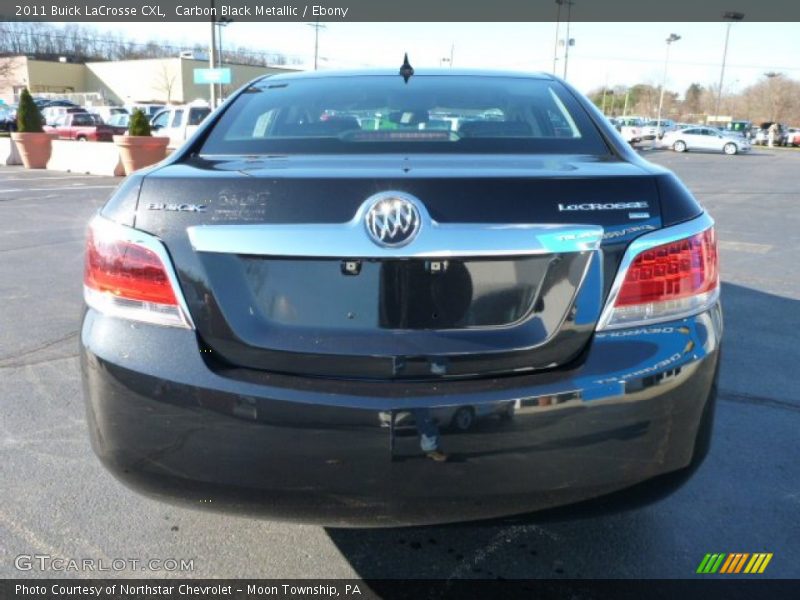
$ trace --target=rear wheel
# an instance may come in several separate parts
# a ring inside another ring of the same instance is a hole
[[[457,410],[457,411],[453,416],[451,422],[451,426],[458,431],[468,431],[473,425],[475,418],[475,414],[472,407],[464,406]]]
[[[733,155],[737,154],[738,150],[738,148],[735,143],[727,143],[723,148],[724,153],[728,155]]]
[[[673,146],[673,150],[677,152],[685,152],[687,148],[685,142],[679,140],[679,141],[674,142]]]
[[[88,139],[84,136],[78,136],[77,139],[77,141],[82,142],[86,142],[87,140]]]
[[[513,420],[515,413],[515,402],[509,402],[500,414],[500,419],[508,421]]]

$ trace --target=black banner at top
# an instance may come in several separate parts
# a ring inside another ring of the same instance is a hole
[[[260,0],[0,0],[0,19],[9,20],[63,22],[77,21],[96,22],[112,21],[187,22],[229,18],[242,22],[336,21],[359,22],[544,22],[553,21],[569,12],[571,20],[577,22],[691,22],[737,20],[779,22],[800,21],[800,1],[767,2],[756,0],[603,0],[302,0],[279,0],[275,2]]]

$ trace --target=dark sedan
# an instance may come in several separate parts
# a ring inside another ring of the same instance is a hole
[[[590,499],[649,480],[681,479],[701,462],[709,445],[722,331],[716,241],[713,221],[674,174],[643,160],[583,95],[551,75],[412,69],[406,63],[399,72],[316,72],[267,76],[248,84],[205,120],[197,132],[165,161],[126,179],[90,224],[85,268],[81,360],[91,440],[99,459],[123,482],[151,496],[198,507],[337,525],[380,526],[457,521],[523,513]],[[468,428],[455,415],[471,417]]]

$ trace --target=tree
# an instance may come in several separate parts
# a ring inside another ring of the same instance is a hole
[[[161,64],[161,69],[157,76],[156,89],[163,91],[166,97],[166,102],[167,104],[171,103],[171,98],[177,75],[171,65],[165,62]]]
[[[41,114],[27,88],[24,88],[21,94],[17,114],[17,130],[22,133],[39,133],[43,132],[43,119]]]
[[[135,109],[129,120],[129,128],[128,132],[130,136],[151,136],[151,129],[149,121],[144,113],[141,109]]]
[[[702,112],[702,100],[704,92],[703,86],[697,83],[692,83],[687,89],[684,95],[683,108],[683,113],[694,114],[698,114]]]

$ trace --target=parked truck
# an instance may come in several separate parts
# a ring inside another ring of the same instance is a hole
[[[88,112],[63,114],[51,125],[45,126],[45,131],[56,134],[58,139],[82,141],[111,141],[113,135],[124,134],[125,128],[114,127],[105,124],[99,116]]]

